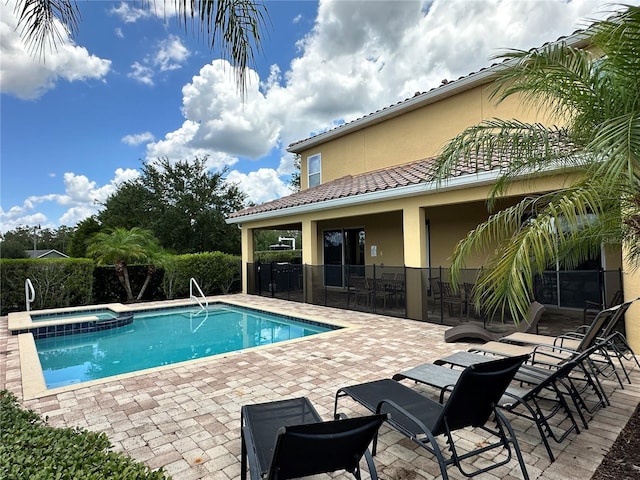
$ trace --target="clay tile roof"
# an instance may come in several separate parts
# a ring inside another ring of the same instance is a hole
[[[369,172],[357,175],[348,175],[312,188],[306,189],[281,198],[232,213],[228,218],[235,218],[321,202],[401,187],[420,184],[433,180],[433,172],[435,159],[431,158]],[[467,169],[458,169],[453,176],[457,176],[468,173],[474,173]]]
[[[434,180],[434,174],[436,158],[429,158],[356,175],[348,175],[309,189],[303,190],[281,198],[232,213],[228,218],[237,218],[334,200],[403,187],[421,184],[426,184]],[[491,156],[478,153],[474,160],[465,162],[461,159],[457,166],[452,170],[448,177],[452,178],[500,169],[514,160],[507,157],[500,157],[495,154]],[[555,133],[558,137],[558,152],[559,156],[571,155],[577,151],[576,146],[563,137],[564,132],[559,130]]]

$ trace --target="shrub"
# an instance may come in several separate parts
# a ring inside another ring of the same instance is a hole
[[[0,278],[0,290],[2,310],[1,314],[5,315],[11,311],[26,310],[25,289],[25,280],[30,278],[36,293],[33,309],[41,309],[84,305],[92,303],[93,299],[92,293],[94,262],[86,259],[1,259],[0,264],[1,273]]]
[[[123,454],[110,451],[111,445],[105,433],[90,432],[79,428],[52,428],[34,412],[20,408],[15,396],[4,389],[0,394],[0,478],[7,480],[36,480],[53,479],[84,480],[134,480],[141,479],[157,480],[167,478],[162,470],[152,471],[146,465],[136,462]]]
[[[254,261],[263,263],[282,262],[286,262],[299,264],[302,263],[302,250],[282,250],[280,251],[258,251],[254,252]]]
[[[219,252],[209,252],[205,253],[178,255],[165,262],[163,266],[164,272],[162,283],[166,298],[189,297],[189,282],[191,277],[195,279],[205,295],[212,295],[222,293],[226,294],[238,288],[241,277],[241,261],[240,257]]]

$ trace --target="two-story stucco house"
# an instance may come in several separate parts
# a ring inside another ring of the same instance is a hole
[[[432,178],[433,159],[447,141],[465,128],[491,118],[516,118],[523,121],[548,123],[552,121],[539,112],[526,109],[515,97],[497,105],[489,97],[495,75],[504,65],[496,64],[453,81],[445,81],[439,86],[328,131],[291,144],[287,150],[301,157],[301,190],[289,196],[236,212],[227,220],[242,227],[243,290],[253,294],[258,275],[254,261],[254,231],[262,229],[285,229],[301,231],[303,268],[297,281],[302,289],[303,302],[323,303],[327,290],[357,293],[358,286],[350,276],[380,277],[386,271],[402,279],[403,315],[413,319],[427,319],[434,292],[433,279],[441,276],[441,267],[447,267],[454,247],[470,230],[488,218],[487,192],[498,176],[498,170],[458,172],[443,184],[436,184]],[[539,178],[515,183],[500,207],[514,203],[526,195],[556,190],[566,185],[567,177],[551,171]],[[598,267],[621,278],[622,258],[620,249],[603,251]],[[587,47],[587,37],[581,32],[561,40],[575,46]],[[616,277],[606,289],[605,298],[621,288],[622,280]],[[471,260],[469,268],[481,268],[485,259],[479,257]],[[580,305],[572,305],[575,309],[584,304],[584,297],[578,297]]]

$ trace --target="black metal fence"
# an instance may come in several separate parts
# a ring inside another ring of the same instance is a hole
[[[441,323],[446,313],[439,285],[450,280],[450,270],[444,267],[430,268],[413,268],[401,266],[367,265],[363,266],[347,265],[305,265],[282,262],[264,263],[258,262],[247,266],[248,293],[294,301],[352,310],[356,310]],[[545,271],[534,279],[534,294],[536,299],[548,307],[574,310],[583,309],[587,301],[606,305],[622,287],[622,272],[618,270],[590,270],[586,271]],[[461,271],[460,290],[464,289],[463,285],[474,285],[480,271],[476,268]],[[422,306],[417,309],[411,307],[411,298],[415,299],[419,295],[418,304]],[[332,285],[327,285],[327,277]]]

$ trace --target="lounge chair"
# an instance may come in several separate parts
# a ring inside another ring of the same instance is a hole
[[[610,308],[616,305],[623,303],[624,299],[623,297],[623,293],[621,290],[617,290],[611,299],[608,303],[604,302],[600,302],[586,301],[585,306],[583,310],[583,319],[586,324],[587,318],[593,318],[600,311],[607,308]]]
[[[506,390],[499,402],[498,406],[516,415],[534,422],[538,430],[549,457],[552,462],[556,459],[548,442],[547,436],[560,444],[572,431],[579,433],[579,428],[563,392],[566,388],[562,381],[567,378],[573,369],[579,365],[575,362],[568,362],[560,368],[552,371],[542,372],[527,370],[524,364],[517,372],[512,383]],[[463,370],[446,367],[441,365],[426,363],[394,375],[393,380],[410,380],[440,389],[440,403],[442,403],[446,394],[452,386],[456,384]],[[488,361],[490,357],[479,355],[472,355],[479,364]],[[548,421],[564,411],[564,418],[555,421],[553,425]],[[569,424],[566,428],[562,429],[565,423]],[[517,407],[525,407],[523,411]],[[468,366],[475,364],[471,362]],[[572,395],[572,391],[567,394]]]
[[[597,374],[603,374],[607,376],[615,375],[621,387],[623,387],[620,377],[606,348],[606,342],[598,340],[598,336],[607,322],[616,312],[620,306],[600,311],[575,348],[570,348],[561,344],[562,336],[554,337],[558,340],[555,345],[543,344],[518,345],[504,341],[491,341],[476,347],[472,347],[469,351],[500,356],[510,356],[531,355],[530,363],[551,366],[558,366],[574,358],[583,352],[597,345],[598,355],[589,355],[588,363],[594,374],[594,379],[602,390]]]
[[[608,352],[617,358],[628,383],[631,383],[627,370],[622,360],[624,358],[628,360],[633,359],[640,368],[640,364],[628,344],[625,337],[618,331],[614,330],[617,324],[624,319],[624,315],[634,302],[639,299],[635,299],[612,307],[608,310],[614,311],[603,324],[600,331],[597,334],[597,341],[605,343]],[[579,348],[580,343],[590,329],[590,325],[584,325],[572,332],[568,332],[557,337],[533,334],[529,333],[516,333],[503,337],[500,341],[518,344],[531,345],[541,344],[544,345],[558,345],[565,348],[574,349]],[[629,357],[625,354],[632,353]]]
[[[572,360],[580,368],[571,370],[571,375],[560,379],[565,391],[571,398],[576,410],[582,421],[584,428],[588,428],[582,409],[593,414],[597,408],[609,405],[607,396],[600,384],[594,377],[589,364],[589,356],[598,350],[599,346],[595,345],[580,354]],[[491,361],[498,357],[470,352],[456,352],[433,362],[435,365],[466,368],[471,365],[485,361]],[[516,381],[536,384],[545,380],[553,373],[557,367],[549,366],[538,366],[525,363],[521,367],[515,377]],[[585,394],[591,388],[598,399],[591,407],[586,402]],[[572,374],[579,370],[585,375],[581,378]],[[577,385],[582,382],[581,386]]]
[[[513,448],[525,480],[529,478],[517,440],[508,420],[496,405],[527,356],[504,358],[468,367],[461,373],[446,402],[441,404],[392,379],[385,379],[341,388],[336,392],[335,407],[336,412],[339,399],[347,395],[372,412],[390,414],[387,421],[391,426],[434,455],[438,461],[443,480],[448,480],[447,466],[455,465],[467,478],[488,471],[511,462]],[[478,427],[491,434],[493,439],[487,439],[486,443],[478,444],[476,449],[462,454],[458,453],[453,432],[468,427]],[[461,462],[497,448],[505,450],[506,455],[494,464],[486,465],[486,455],[481,466],[475,465],[473,471],[467,472]],[[446,459],[435,438],[439,435],[444,435],[452,455]],[[496,429],[489,428],[485,425],[493,417],[496,422]],[[376,454],[377,438],[373,444],[372,454]]]
[[[530,304],[527,319],[520,322],[517,327],[505,332],[499,333],[490,331],[476,323],[467,323],[455,326],[447,330],[444,335],[445,341],[449,343],[466,340],[476,340],[485,342],[496,341],[506,335],[516,332],[536,332],[539,321],[545,310],[545,307],[537,301]]]
[[[463,315],[467,302],[464,296],[464,291],[463,287],[455,289],[453,285],[448,282],[443,282],[439,280],[437,281],[440,293],[441,311],[441,317],[444,317],[444,307],[447,306],[449,317],[454,316],[454,310],[457,306],[461,316]]]
[[[242,439],[241,464],[241,479],[246,480],[247,462],[252,480],[283,480],[342,470],[346,470],[354,476],[357,480],[361,480],[360,461],[365,456],[371,480],[378,478],[368,447],[375,437],[380,426],[387,418],[385,414],[353,418],[343,418],[338,420],[323,422],[316,410],[306,397],[243,406],[241,410],[241,435]]]

